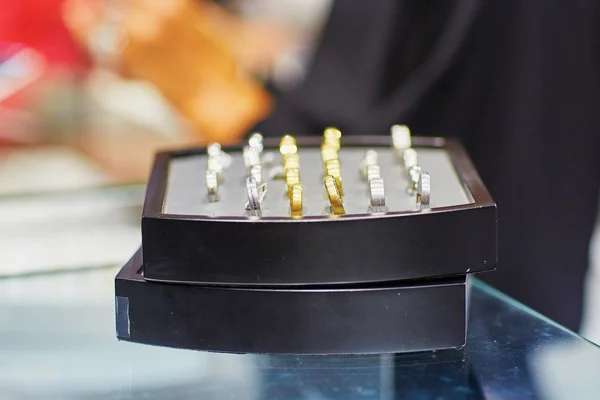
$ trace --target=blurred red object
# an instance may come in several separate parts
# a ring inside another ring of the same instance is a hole
[[[84,52],[78,47],[65,26],[62,19],[62,7],[65,0],[0,0],[0,46],[4,43],[18,43],[34,49],[43,55],[50,68],[56,67],[63,68],[71,68],[85,66],[89,63]]]
[[[41,54],[34,50],[20,45],[0,46],[0,122],[0,146],[8,144],[25,144],[35,142],[38,136],[32,128],[35,124],[35,119],[31,113],[21,109],[20,104],[26,96],[27,91],[39,80],[45,70],[45,61]]]
[[[64,79],[66,75],[80,71],[89,65],[88,58],[71,36],[63,22],[62,15],[63,0],[0,0],[0,121],[0,146],[33,143],[39,135],[35,131],[36,117],[28,111],[28,106],[40,93],[44,82],[60,79]]]

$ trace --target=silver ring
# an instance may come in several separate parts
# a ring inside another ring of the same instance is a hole
[[[418,183],[417,196],[417,204],[421,210],[429,208],[430,204],[431,190],[431,179],[429,173],[423,171],[420,175]]]
[[[212,143],[207,146],[207,152],[209,160],[213,159],[214,160],[218,160],[221,169],[220,174],[223,169],[226,169],[230,167],[233,161],[233,157],[229,155],[223,151],[221,145],[218,143]]]
[[[380,178],[381,178],[380,170],[380,166],[378,165],[369,165],[367,168],[367,178],[369,182],[373,179]]]
[[[256,149],[259,154],[259,156],[262,152],[264,148],[263,143],[263,137],[260,133],[256,132],[251,135],[248,142],[249,146]]]
[[[252,165],[249,172],[251,177],[253,177],[256,181],[257,185],[261,185],[263,181],[262,168],[263,167],[259,164],[255,165]]]
[[[385,211],[385,197],[384,182],[381,177],[377,177],[369,180],[370,204],[373,212],[381,212]]]
[[[366,178],[368,175],[368,167],[373,165],[377,165],[378,163],[378,154],[375,150],[369,149],[366,153],[364,158],[361,163],[359,167],[359,172],[362,176]]]
[[[208,169],[206,173],[206,185],[208,194],[208,198],[209,202],[219,202],[219,196],[218,187],[219,187],[218,180],[218,175],[216,171]]]
[[[258,186],[258,188],[259,202],[262,204],[264,198],[265,198],[267,191],[267,185],[268,184],[264,183]]]
[[[221,145],[218,143],[210,143],[207,148],[207,152],[210,157],[220,157],[221,153]]]
[[[223,166],[221,162],[221,158],[217,156],[209,156],[208,159],[207,164],[207,169],[213,171],[217,174],[217,175],[220,180],[223,170]]]
[[[243,151],[243,158],[246,168],[250,169],[253,165],[261,165],[260,154],[257,148],[250,146],[244,146]]]
[[[411,133],[409,128],[405,125],[395,125],[391,127],[391,133],[393,146],[396,151],[398,155],[402,155],[403,151],[411,147]]]
[[[410,194],[414,194],[417,192],[418,186],[419,178],[422,172],[422,168],[418,165],[413,165],[408,171],[409,185],[408,190]]]
[[[248,201],[247,209],[249,210],[251,215],[259,217],[261,216],[261,211],[260,200],[258,192],[258,186],[255,178],[250,176],[246,178],[246,186]]]
[[[418,163],[418,156],[417,151],[412,148],[407,148],[409,149],[404,150],[402,154],[403,163],[405,171],[408,172],[409,169],[413,166],[417,165]]]

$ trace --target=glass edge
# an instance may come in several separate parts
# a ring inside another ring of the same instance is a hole
[[[81,187],[77,188],[43,191],[0,194],[0,202],[8,201],[21,200],[41,199],[45,198],[62,197],[74,195],[93,195],[107,191],[128,190],[138,190],[142,189],[146,186],[146,182],[130,182],[132,183],[116,184],[98,185]]]
[[[548,317],[507,295],[499,290],[477,278],[473,278],[472,283],[479,289],[483,290],[488,294],[524,312],[542,320],[551,325],[555,326],[561,330],[585,341],[597,348],[600,348],[600,345],[593,342],[568,328],[561,325]]]

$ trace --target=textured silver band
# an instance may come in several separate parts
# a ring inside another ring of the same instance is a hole
[[[418,186],[419,178],[422,172],[422,168],[418,165],[413,165],[408,171],[409,184],[408,191],[410,194],[414,194],[417,192]]]
[[[258,192],[258,186],[255,178],[250,176],[246,178],[246,186],[248,201],[247,209],[249,210],[251,215],[259,217],[261,216],[261,211],[260,200]]]
[[[402,153],[402,157],[404,168],[406,172],[413,166],[417,165],[418,163],[418,156],[417,151],[412,148],[408,148]]]
[[[369,180],[370,204],[373,212],[381,212],[385,211],[385,197],[384,182],[381,177],[377,177]]]
[[[206,184],[209,202],[219,202],[219,190],[218,175],[216,171],[208,169],[206,173]]]
[[[430,204],[431,190],[431,179],[429,173],[425,172],[422,172],[419,177],[417,193],[417,203],[420,209],[424,209],[429,208]]]

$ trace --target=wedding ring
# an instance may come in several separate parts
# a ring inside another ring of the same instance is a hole
[[[216,171],[208,169],[206,173],[206,185],[208,194],[208,198],[209,202],[219,202],[218,183],[218,175]]]
[[[260,200],[257,183],[255,178],[251,177],[246,177],[246,187],[247,195],[248,199],[247,208],[252,216],[260,217],[262,213],[261,209]]]
[[[346,213],[345,210],[342,197],[341,197],[339,189],[337,185],[336,180],[333,176],[329,175],[323,179],[325,187],[329,200],[331,207],[332,212],[336,215],[342,215]]]
[[[297,147],[296,140],[293,136],[289,135],[284,135],[281,140],[280,143],[280,151],[282,155],[284,155],[292,153],[297,153]]]
[[[326,162],[325,164],[326,172],[327,170],[327,175],[335,175],[333,174],[328,172],[330,171],[335,171],[336,173],[341,175],[341,166],[340,162],[338,158],[334,158],[336,159],[331,159]]]
[[[367,168],[367,180],[370,182],[372,179],[381,178],[380,170],[380,166],[378,165],[369,165]]]
[[[345,195],[344,194],[342,183],[341,172],[341,166],[338,158],[330,160],[329,159],[326,163],[326,174],[334,177],[336,181],[337,186],[341,196]]]
[[[378,154],[375,150],[369,149],[366,153],[364,158],[359,166],[359,171],[360,175],[366,178],[368,174],[367,173],[368,166],[374,165],[378,165]]]
[[[219,171],[219,175],[222,171],[222,169],[227,169],[231,165],[233,161],[233,157],[229,155],[223,151],[221,145],[218,143],[212,143],[207,146],[207,152],[209,160],[213,157],[213,160],[217,160],[221,166],[221,171]]]
[[[416,198],[418,207],[422,210],[429,208],[430,204],[431,190],[431,179],[429,173],[425,172],[422,172],[419,177],[418,184],[417,193]]]
[[[370,205],[372,212],[385,212],[385,199],[384,182],[382,178],[378,177],[369,180]]]
[[[324,131],[324,138],[327,140],[340,140],[342,135],[340,130],[334,127],[327,127]]]
[[[391,127],[392,142],[397,154],[400,155],[407,149],[411,147],[411,133],[409,128],[405,125],[395,125]]]
[[[321,149],[321,151],[322,159],[324,163],[332,159],[337,159],[338,157],[338,150],[339,149],[334,146],[327,145],[323,145]]]
[[[298,168],[291,168],[285,170],[285,179],[287,186],[287,195],[291,200],[292,194],[292,189],[293,185],[301,183],[300,182],[300,172]]]
[[[422,168],[418,165],[413,165],[415,166],[410,167],[408,171],[409,182],[409,186],[408,190],[410,194],[413,194],[417,192],[418,186],[419,178],[422,172]]]
[[[323,145],[333,147],[337,150],[341,149],[340,148],[341,131],[336,128],[330,127],[329,127],[324,130],[323,137],[324,135]]]
[[[244,163],[247,169],[250,169],[252,166],[261,164],[260,155],[260,153],[256,147],[248,146],[244,146],[242,154],[243,156]]]
[[[264,147],[263,142],[263,137],[260,133],[256,132],[251,135],[248,142],[249,146],[256,149],[259,154],[263,151]]]
[[[223,170],[223,166],[221,162],[221,158],[218,156],[209,156],[207,162],[207,170],[214,171],[219,179],[220,181]]]
[[[212,143],[207,146],[207,152],[210,157],[220,157],[221,153],[221,145],[218,143]]]
[[[302,200],[303,190],[301,184],[298,183],[293,185],[292,186],[290,201],[291,217],[302,217],[303,209],[303,204]]]
[[[249,175],[255,179],[258,185],[261,185],[263,181],[262,170],[262,165],[258,164],[257,165],[253,165],[251,166],[249,171]]]
[[[292,168],[300,168],[300,161],[298,153],[290,153],[283,156],[283,164],[284,170],[286,170]]]
[[[402,154],[402,156],[404,168],[407,173],[411,167],[416,165],[419,163],[417,162],[418,156],[417,151],[412,148],[407,148]]]

